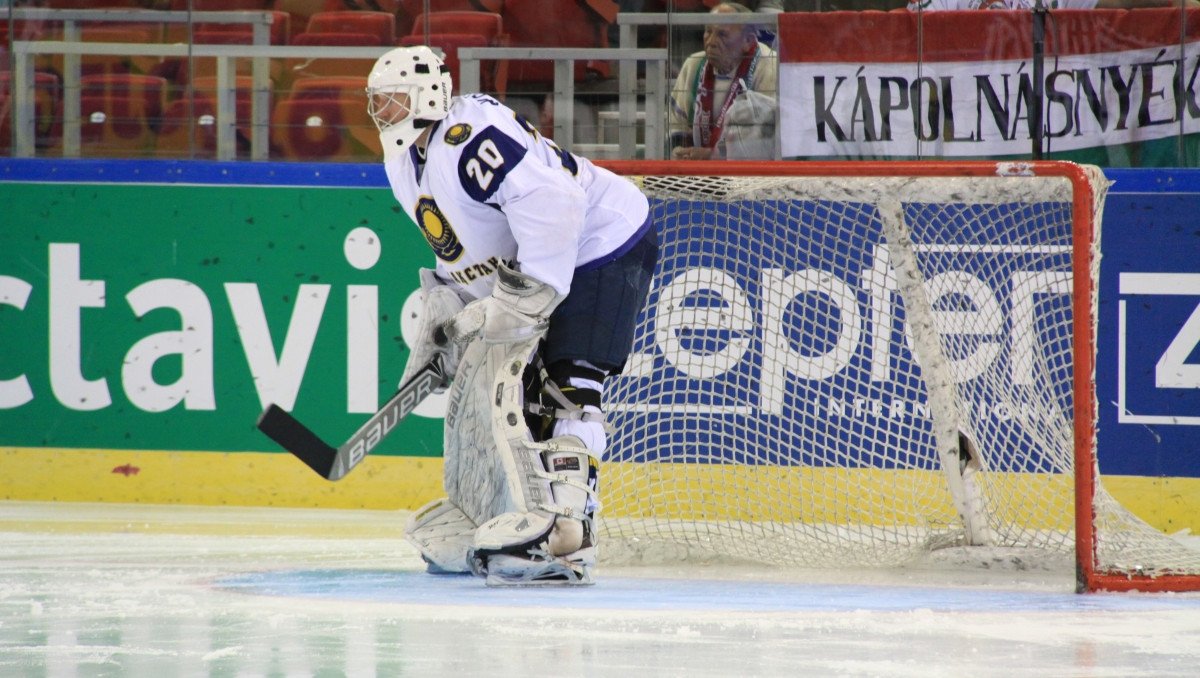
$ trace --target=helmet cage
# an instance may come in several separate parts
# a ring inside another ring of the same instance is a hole
[[[386,87],[368,88],[368,112],[378,129],[382,132],[410,117],[412,113],[411,103],[417,100],[419,87],[412,85],[395,85]]]
[[[441,58],[427,46],[399,47],[380,57],[369,75],[367,84],[368,112],[380,132],[386,153],[407,147],[414,143],[425,128],[447,116],[450,108],[452,83],[448,69]]]

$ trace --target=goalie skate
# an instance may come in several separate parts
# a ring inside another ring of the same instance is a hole
[[[582,551],[566,556],[552,556],[548,552],[531,550],[526,556],[503,554],[494,555],[488,558],[486,571],[480,570],[475,573],[486,577],[485,582],[487,586],[498,587],[549,586],[580,586],[593,585],[594,581],[591,574],[591,567],[585,560],[594,561],[594,552],[586,554]]]
[[[514,513],[502,514],[480,527],[476,535],[476,543],[468,557],[473,574],[484,577],[487,586],[567,586],[590,585],[594,583],[591,572],[595,562],[595,553],[589,521],[581,522],[559,516],[551,518],[541,513]],[[565,555],[555,555],[553,545],[557,523],[584,525],[582,546]]]
[[[520,446],[537,453],[545,470],[537,474],[541,480],[549,482],[553,502],[538,504],[535,511],[505,513],[486,522],[476,531],[474,545],[468,558],[473,572],[485,577],[489,586],[589,585],[594,583],[590,572],[595,562],[594,514],[599,507],[595,499],[599,464],[576,436],[561,436],[542,443],[526,442]]]

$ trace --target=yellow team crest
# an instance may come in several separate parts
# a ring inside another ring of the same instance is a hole
[[[471,136],[472,128],[469,124],[459,123],[450,127],[444,134],[444,141],[450,145],[457,145],[467,140]]]
[[[425,237],[428,243],[438,258],[448,263],[452,263],[456,261],[462,256],[464,249],[453,229],[431,197],[423,195],[418,201],[415,211],[415,220]]]

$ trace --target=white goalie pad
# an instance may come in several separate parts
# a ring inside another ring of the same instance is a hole
[[[447,411],[444,444],[444,484],[448,498],[479,526],[502,513],[533,511],[540,505],[553,503],[549,483],[539,476],[543,469],[538,453],[524,445],[532,439],[523,415],[524,402],[522,377],[526,366],[541,338],[540,332],[522,341],[511,343],[488,343],[483,339],[476,339],[467,346],[460,363],[458,378],[453,382]]]
[[[473,522],[481,527],[475,533],[473,569],[494,585],[541,585],[545,583],[591,584],[589,569],[594,563],[594,533],[591,516],[596,507],[594,484],[598,465],[592,453],[573,437],[536,443],[526,425],[523,374],[540,340],[540,334],[515,343],[489,343],[481,337],[471,342],[463,354],[458,377],[453,384],[447,414],[444,453],[444,484],[450,500]],[[506,563],[503,575],[492,571],[487,563]]]
[[[429,573],[438,574],[471,573],[468,556],[473,543],[476,526],[464,513],[447,498],[440,498],[425,505],[411,515],[404,528],[404,538],[418,550],[427,564]]]
[[[522,513],[511,512],[502,514],[478,527],[468,559],[473,572],[486,578],[489,586],[589,585],[593,583],[590,571],[595,564],[595,528],[593,517],[600,505],[596,502],[598,466],[594,455],[575,436],[561,436],[542,443],[527,442],[526,447],[539,451],[546,470],[538,476],[550,482],[554,505],[539,505],[538,510]]]

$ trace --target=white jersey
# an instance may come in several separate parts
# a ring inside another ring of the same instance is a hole
[[[1033,10],[1038,0],[909,0],[907,8],[912,11],[923,11],[983,9]],[[1043,5],[1047,10],[1062,9],[1095,9],[1098,0],[1042,0]]]
[[[437,258],[437,274],[477,299],[491,293],[499,263],[516,264],[521,272],[553,286],[559,293],[568,294],[575,268],[614,255],[638,233],[648,217],[648,201],[633,183],[561,149],[514,112],[490,96],[475,94],[455,99],[446,118],[437,123],[429,140],[424,164],[419,163],[415,148],[385,156],[385,169],[397,201],[421,229]]]

